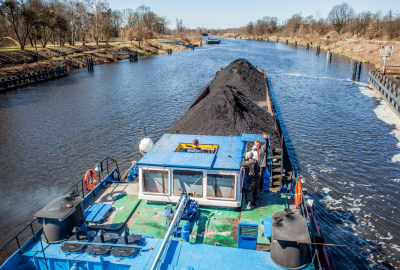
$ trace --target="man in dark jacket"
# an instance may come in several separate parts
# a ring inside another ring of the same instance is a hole
[[[259,188],[261,193],[263,192],[264,188],[264,175],[266,171],[266,169],[268,165],[268,150],[269,148],[268,137],[267,133],[263,132],[262,134],[264,139],[265,139],[265,144],[261,146],[261,142],[257,139],[255,142],[256,150],[258,155],[258,159],[260,168],[260,180],[259,182],[260,186]]]
[[[247,169],[248,169],[247,175],[246,175],[248,179],[244,186],[245,198],[246,207],[245,210],[251,210],[251,204],[255,206],[257,206],[260,192],[259,188],[259,184],[260,174],[259,176],[260,168],[258,162],[254,159],[253,158],[253,153],[249,151],[246,155],[244,163],[240,164],[240,167]]]

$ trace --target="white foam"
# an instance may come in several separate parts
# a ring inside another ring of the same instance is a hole
[[[329,193],[330,192],[330,188],[329,187],[327,188],[322,188],[322,191],[325,193]],[[399,180],[400,180],[400,179],[399,178]]]
[[[381,101],[381,104],[374,110],[379,119],[380,119],[389,124],[394,126],[394,130],[390,133],[399,140],[398,144],[397,142],[397,147],[400,148],[400,124],[400,120],[395,114],[384,102],[385,101]],[[400,154],[397,154],[392,157],[392,162],[400,162]]]
[[[363,94],[369,97],[374,97],[378,98],[380,97],[378,93],[375,90],[368,87],[359,87],[360,90],[362,94]]]
[[[396,146],[400,149],[400,120],[395,114],[381,98],[381,100],[380,104],[374,111],[378,118],[387,123],[394,126],[394,130],[390,133],[395,137],[399,140],[399,141]],[[365,95],[369,97],[375,97],[380,98],[379,94],[374,90],[366,87],[359,87],[360,91]],[[400,153],[395,155],[392,158],[392,162],[400,162]]]
[[[343,79],[328,77],[310,76],[306,74],[292,73],[283,73],[285,74],[293,76],[303,77],[312,78],[325,79],[341,81],[346,81],[360,85],[367,86],[369,85],[361,82],[354,81],[350,79]]]

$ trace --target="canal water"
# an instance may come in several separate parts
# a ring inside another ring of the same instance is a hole
[[[140,58],[138,62],[123,61],[94,67],[94,73],[88,73],[86,69],[71,71],[68,77],[5,93],[0,95],[0,227],[0,246],[30,221],[35,213],[81,178],[88,169],[107,156],[116,159],[122,169],[128,168],[132,160],[138,159],[138,146],[143,126],[155,142],[175,123],[214,76],[217,70],[238,58],[244,58],[267,71],[295,152],[290,153],[296,157],[310,194],[316,203],[322,228],[329,243],[349,246],[331,248],[337,269],[399,269],[400,261],[399,191],[400,173],[400,122],[390,110],[366,84],[367,73],[372,67],[364,64],[360,82],[351,82],[352,59],[334,54],[332,63],[327,64],[324,51],[317,57],[313,47],[310,51],[282,43],[244,40],[222,39],[223,43],[171,54]]]

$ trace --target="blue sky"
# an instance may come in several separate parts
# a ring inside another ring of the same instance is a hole
[[[262,1],[258,0],[207,0],[193,1],[187,0],[183,1],[173,0],[148,0],[144,1],[108,0],[109,4],[112,9],[119,9],[130,8],[134,9],[143,4],[150,7],[152,11],[159,15],[166,16],[171,22],[170,28],[175,28],[175,22],[176,18],[182,19],[185,26],[189,28],[203,27],[212,28],[218,28],[239,27],[244,25],[251,21],[259,19],[265,16],[274,16],[281,20],[289,19],[293,14],[302,12],[302,16],[316,15],[318,11],[325,18],[334,5],[340,4],[345,1],[334,1],[314,0],[305,1],[293,0],[277,0],[273,1],[267,0]],[[370,0],[354,0],[345,2],[352,6],[357,13],[363,11],[370,11],[374,13],[379,10],[386,14],[390,9],[398,13],[400,10],[400,2],[397,0],[386,0],[382,1]]]

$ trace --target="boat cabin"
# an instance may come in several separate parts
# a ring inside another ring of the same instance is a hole
[[[241,207],[241,192],[243,175],[239,169],[244,157],[246,142],[258,139],[265,141],[261,135],[244,134],[240,136],[209,136],[197,135],[165,134],[137,164],[139,171],[139,199],[158,202],[177,202],[183,193],[187,194],[201,205],[231,207]],[[200,142],[197,149],[192,145],[195,138]]]

